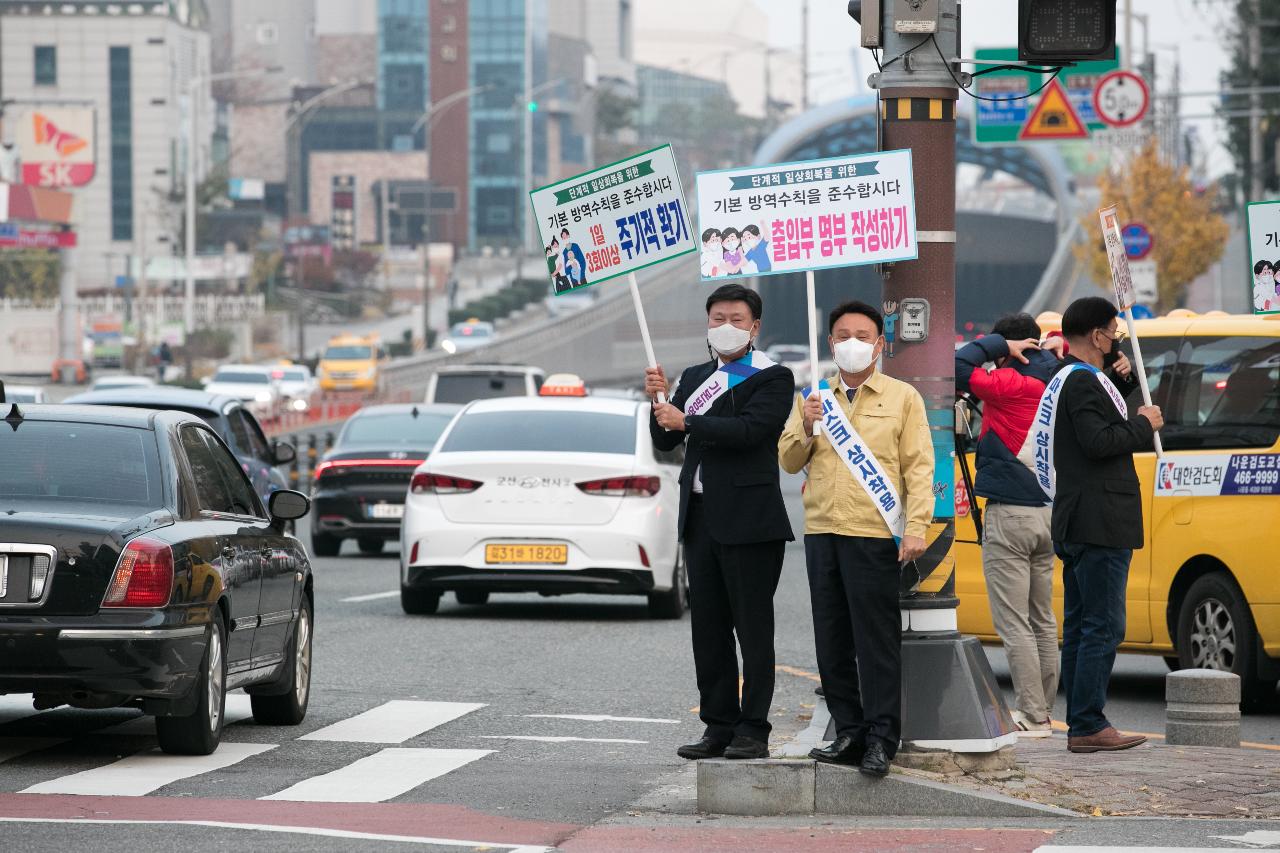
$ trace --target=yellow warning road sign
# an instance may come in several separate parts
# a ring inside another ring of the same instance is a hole
[[[1065,91],[1057,80],[1053,80],[1046,88],[1038,103],[1019,133],[1018,140],[1063,140],[1089,138],[1089,130],[1072,104]]]

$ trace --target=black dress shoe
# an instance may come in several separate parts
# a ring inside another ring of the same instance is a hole
[[[723,758],[740,760],[747,759],[763,759],[769,756],[767,742],[740,735],[734,738],[732,742],[723,752]]]
[[[855,766],[862,764],[866,751],[865,741],[861,742],[850,736],[841,736],[824,748],[814,748],[809,753],[809,757],[820,762],[835,764]]]
[[[883,777],[888,775],[890,768],[890,762],[883,744],[877,740],[869,743],[859,769],[865,775],[876,777]]]
[[[726,752],[727,743],[705,736],[697,742],[681,746],[677,749],[677,753],[680,757],[691,760],[697,760],[721,757]]]

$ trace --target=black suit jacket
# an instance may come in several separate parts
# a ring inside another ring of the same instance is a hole
[[[662,450],[672,450],[685,442],[687,451],[680,476],[679,536],[683,540],[694,473],[702,465],[703,503],[711,536],[722,545],[794,540],[779,485],[778,440],[793,406],[794,378],[789,368],[776,364],[752,376],[725,393],[703,414],[686,418],[685,432],[663,430],[651,413],[650,430],[655,445]],[[712,361],[687,368],[682,374],[670,403],[683,410],[688,397],[717,369],[717,362]]]
[[[1139,484],[1132,453],[1152,450],[1154,432],[1147,418],[1134,414],[1125,420],[1097,379],[1084,370],[1071,372],[1060,395],[1054,438],[1054,462],[1058,485],[1052,512],[1052,534],[1054,541],[1130,549],[1140,549],[1144,543],[1142,504]],[[1111,372],[1107,373],[1123,394],[1137,385],[1135,376],[1125,380]],[[1065,363],[1081,361],[1069,355]]]

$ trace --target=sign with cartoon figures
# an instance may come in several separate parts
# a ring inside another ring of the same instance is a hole
[[[698,217],[702,276],[705,281],[917,259],[918,255],[911,151],[900,150],[801,162],[703,172],[697,175]]]
[[[697,250],[671,146],[667,145],[530,192],[530,196],[550,277],[556,294],[587,287]]]
[[[45,107],[17,105],[6,108],[6,122],[12,120],[16,129],[14,136],[20,158],[22,183],[51,188],[81,186],[90,183],[96,171],[95,159],[94,109],[86,107]]]
[[[1247,234],[1250,269],[1251,300],[1254,312],[1259,314],[1280,313],[1280,275],[1276,274],[1280,267],[1280,201],[1251,202],[1246,206]]]

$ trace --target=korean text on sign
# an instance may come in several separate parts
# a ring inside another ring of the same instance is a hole
[[[716,279],[736,275],[759,275],[914,259],[918,256],[910,151],[892,151],[815,161],[700,173],[697,177],[699,218],[697,228],[703,279]]]
[[[655,263],[695,251],[696,246],[688,210],[682,194],[682,187],[670,146],[664,146],[532,192],[530,196],[554,292],[558,294],[599,283]]]

